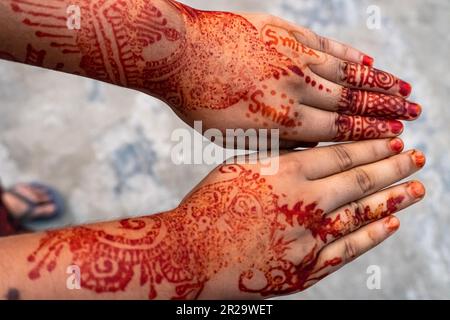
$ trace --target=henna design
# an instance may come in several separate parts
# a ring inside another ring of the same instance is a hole
[[[24,59],[22,60],[27,64],[28,64],[36,66],[43,66],[44,59],[46,54],[46,50],[38,50],[34,48],[31,44],[28,44],[26,48],[26,54]],[[3,59],[15,62],[19,62],[21,60],[9,53],[0,51],[0,59]]]
[[[388,90],[398,84],[398,80],[392,75],[386,72],[360,64],[349,62],[343,62],[341,66],[341,81],[355,87],[361,87],[378,88]]]
[[[291,52],[299,54],[305,54],[312,57],[319,58],[319,56],[316,51],[306,46],[302,43],[297,40],[295,36],[295,32],[287,30],[279,26],[272,25],[268,24],[262,28],[261,32],[261,36],[264,42],[270,46],[274,46],[275,47],[279,46],[287,49]]]
[[[299,31],[291,31],[279,26],[268,24],[263,27],[261,31],[261,40],[267,45],[275,49],[286,56],[291,57],[294,61],[298,60],[299,64],[302,65],[301,55],[306,55],[313,58],[319,59],[319,56],[316,51],[304,45],[302,42],[298,41],[295,35]],[[332,92],[322,84],[318,83],[309,76],[305,76],[300,67],[294,66],[290,66],[289,68],[296,74],[304,79],[304,83],[320,90],[326,89],[324,90],[328,93]],[[291,69],[295,67],[295,71]]]
[[[40,279],[43,271],[54,272],[63,250],[69,250],[72,262],[80,267],[82,287],[98,293],[124,291],[133,282],[149,286],[149,299],[160,297],[159,290],[161,286],[173,285],[173,291],[170,296],[174,299],[197,298],[208,281],[218,274],[234,268],[240,271],[238,286],[241,291],[259,294],[265,296],[284,294],[304,289],[327,274],[327,267],[341,264],[341,258],[337,257],[317,266],[319,250],[324,244],[343,233],[347,222],[340,222],[341,216],[331,220],[316,203],[297,202],[292,208],[282,203],[284,196],[275,193],[272,186],[260,175],[239,165],[224,165],[218,170],[225,180],[205,185],[196,191],[173,212],[142,218],[122,220],[106,231],[100,226],[90,226],[58,231],[50,231],[42,238],[38,247],[27,259],[34,265],[28,275],[31,280]],[[373,213],[368,206],[363,212],[355,214],[354,224],[380,218],[395,211],[402,198],[387,201],[386,210],[382,204]],[[292,232],[304,232],[304,257],[298,257],[298,261],[292,261],[288,254],[293,248]]]
[[[298,112],[293,111],[295,104],[295,100],[289,98],[287,94],[283,93],[279,94],[276,90],[271,90],[264,84],[261,89],[256,90],[250,97],[248,111],[246,114],[247,117],[252,118],[256,122],[262,121],[263,126],[269,126],[269,122],[274,123],[287,128],[293,128],[297,126],[301,126],[301,121],[298,121]],[[278,106],[267,105],[269,100],[264,98],[269,96],[277,98],[274,100],[283,102]]]
[[[337,133],[334,141],[345,141],[375,139],[387,136],[390,134],[398,134],[403,130],[403,126],[401,122],[393,120],[389,120],[389,121],[372,117],[351,116],[345,115],[339,115],[336,120],[335,124],[336,124]]]
[[[345,114],[356,115],[366,115],[386,118],[403,119],[407,120],[417,118],[421,112],[421,107],[417,104],[411,103],[400,97],[378,93],[352,89],[348,88],[344,88],[342,91],[340,100],[338,106],[338,111]]]
[[[23,23],[36,29],[35,36],[50,42],[50,46],[59,49],[65,55],[81,55],[80,67],[88,77],[140,90],[156,96],[182,111],[200,108],[223,109],[235,104],[245,98],[249,98],[255,89],[255,84],[265,80],[288,75],[288,68],[292,62],[259,40],[259,32],[251,23],[241,16],[230,13],[199,11],[169,0],[164,2],[165,9],[164,13],[154,5],[156,1],[137,0],[133,1],[115,0],[74,0],[70,3],[80,6],[83,19],[83,28],[77,32],[67,33],[64,16],[66,1],[48,0],[48,5],[41,5],[38,0],[10,0],[13,10],[24,15]],[[165,18],[165,14],[172,11],[179,16],[183,15],[186,24],[182,27]],[[162,47],[171,48],[169,55],[154,47],[157,42]],[[244,57],[251,51],[251,59]],[[151,57],[146,53],[151,49]],[[212,59],[208,57],[220,57],[220,59]],[[45,24],[40,22],[45,17]]]

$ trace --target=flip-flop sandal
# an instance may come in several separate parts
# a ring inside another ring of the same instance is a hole
[[[36,202],[31,200],[14,189],[14,187],[5,191],[6,192],[11,194],[16,197],[20,200],[24,202],[28,207],[25,212],[23,212],[17,220],[22,224],[24,223],[36,221],[44,221],[52,219],[59,216],[63,214],[65,205],[64,200],[60,193],[54,189],[48,186],[35,182],[25,184],[40,190],[48,195],[49,199],[48,201],[44,201]],[[35,209],[43,205],[47,205],[52,203],[55,207],[54,213],[50,215],[40,216],[34,216]]]

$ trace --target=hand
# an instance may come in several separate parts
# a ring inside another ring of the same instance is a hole
[[[191,124],[196,120],[203,120],[203,129],[217,128],[223,131],[228,128],[278,128],[284,142],[304,141],[304,142],[357,140],[395,136],[401,133],[403,126],[398,120],[412,120],[417,118],[421,111],[420,105],[404,100],[411,92],[410,85],[394,76],[371,67],[371,58],[353,48],[319,36],[309,30],[286,22],[276,17],[265,15],[203,12],[177,5],[185,20],[185,32],[175,41],[177,48],[170,62],[159,68],[168,72],[157,80],[147,79],[151,86],[149,91],[155,93],[154,86],[160,88],[157,96],[161,97],[187,122]]]
[[[422,199],[425,191],[421,183],[414,181],[386,188],[420,169],[426,160],[420,151],[410,151],[400,154],[404,144],[398,139],[382,139],[288,153],[272,159],[279,162],[279,172],[270,176],[262,176],[264,161],[244,164],[237,162],[221,166],[212,172],[173,210],[164,213],[116,221],[0,239],[0,272],[7,275],[0,282],[0,292],[17,287],[25,298],[119,298],[182,299],[207,298],[261,298],[292,293],[305,289],[383,241],[398,229],[399,221],[393,214]],[[67,268],[70,264],[80,267],[80,284],[83,290],[66,290]],[[42,287],[52,288],[42,291]]]
[[[392,214],[421,200],[425,192],[421,183],[416,181],[405,183],[385,189],[390,185],[414,173],[424,165],[424,155],[418,151],[410,151],[397,155],[403,147],[401,140],[395,139],[391,141],[383,139],[287,153],[280,157],[280,172],[273,176],[260,176],[260,165],[224,165],[213,171],[183,202],[173,213],[168,214],[167,219],[179,226],[178,231],[190,236],[190,244],[183,243],[183,248],[179,253],[187,259],[178,261],[191,262],[186,270],[204,270],[203,275],[188,283],[190,288],[196,288],[193,295],[202,298],[262,298],[302,291],[374,247],[394,233],[399,227],[399,220]]]
[[[166,101],[179,116],[191,125],[196,120],[202,120],[202,131],[211,128],[221,129],[279,129],[283,145],[293,147],[301,142],[338,141],[390,137],[400,134],[403,128],[399,120],[413,120],[422,112],[420,106],[405,100],[411,90],[410,85],[390,74],[371,68],[372,60],[358,50],[319,36],[308,30],[269,15],[198,11],[171,0],[139,0],[102,2],[98,0],[31,0],[27,1],[7,0],[0,3],[0,58],[68,72],[142,91]],[[80,8],[81,23],[78,29],[67,28],[67,8],[74,5]],[[21,36],[16,38],[13,30],[20,30]]]

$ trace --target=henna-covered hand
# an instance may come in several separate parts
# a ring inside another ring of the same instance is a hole
[[[284,154],[279,158],[281,171],[273,176],[261,176],[259,164],[251,165],[238,163],[220,166],[195,188],[175,210],[159,215],[122,221],[106,227],[101,225],[49,232],[40,241],[40,245],[28,258],[30,265],[28,277],[37,283],[49,273],[65,270],[65,264],[80,265],[82,288],[104,297],[108,294],[144,290],[149,298],[261,298],[298,292],[307,288],[386,239],[399,228],[399,220],[392,214],[417,202],[424,196],[425,190],[420,182],[414,181],[383,189],[424,167],[425,157],[417,151],[402,152],[403,142],[396,138],[359,142]],[[62,256],[69,258],[64,265],[60,260]]]
[[[228,128],[278,128],[283,141],[303,142],[354,140],[396,136],[403,130],[400,120],[413,120],[422,112],[420,106],[405,100],[411,90],[410,85],[385,72],[372,68],[372,59],[355,49],[317,35],[309,30],[268,15],[242,14],[223,12],[208,12],[196,10],[171,0],[2,0],[0,4],[4,17],[0,35],[0,58],[18,61],[86,76],[148,93],[167,102],[180,117],[191,124],[196,120],[203,120],[203,129],[214,128],[224,130]],[[66,29],[68,5],[78,5],[81,9],[81,30]],[[19,30],[24,37],[11,37],[6,30]]]

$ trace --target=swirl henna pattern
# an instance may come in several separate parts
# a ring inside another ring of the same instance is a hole
[[[165,1],[166,13],[170,11],[183,16],[186,23],[180,27],[165,18],[161,10],[154,5],[154,1],[137,0],[133,1],[109,0],[74,0],[70,3],[80,6],[83,19],[83,28],[69,36],[65,29],[66,20],[62,15],[65,11],[67,5],[64,1],[50,0],[48,5],[42,5],[38,0],[10,0],[13,11],[27,15],[23,23],[36,29],[35,36],[51,41],[51,46],[59,49],[66,55],[82,55],[80,66],[85,75],[103,81],[143,91],[156,96],[181,110],[209,107],[216,109],[226,108],[248,97],[255,88],[256,83],[266,79],[277,78],[288,74],[289,60],[259,40],[259,31],[243,17],[232,13],[198,11],[173,1]],[[171,49],[168,55],[166,51],[159,57],[148,57],[147,50],[157,44]],[[252,59],[242,59],[242,53],[252,52]],[[47,20],[45,24],[39,22],[44,13]],[[226,74],[226,79],[219,79],[220,74]],[[215,56],[219,59],[207,59]]]
[[[299,31],[285,26],[277,25],[276,20],[226,12],[204,11],[194,9],[172,0],[5,0],[15,18],[26,28],[27,40],[16,44],[11,52],[0,52],[0,58],[28,63],[88,77],[141,91],[167,102],[184,121],[191,122],[199,119],[207,122],[204,127],[226,129],[223,122],[216,119],[211,112],[232,109],[223,114],[232,128],[272,128],[281,129],[282,137],[301,141],[306,122],[311,115],[301,105],[302,98],[312,94],[335,95],[330,84],[315,76],[307,66],[324,63],[319,53],[298,40]],[[371,94],[355,95],[344,89],[339,105],[341,113],[387,117],[414,118],[414,114],[420,113],[420,109],[395,98]],[[411,87],[388,73],[354,63],[344,62],[341,68],[341,81],[353,87],[389,90],[397,85],[406,96]],[[386,136],[395,133],[384,130],[389,124],[349,128],[357,134],[339,133],[335,140]],[[80,7],[82,21],[80,29],[71,30],[67,28],[67,8],[70,4]],[[30,46],[32,40],[35,62],[25,59],[23,45]],[[346,117],[336,122],[336,128],[345,128]],[[365,127],[382,129],[378,133],[366,132]],[[351,123],[357,123],[359,119],[351,119]],[[315,139],[322,139],[318,131]]]
[[[399,82],[393,75],[386,72],[360,64],[353,63],[349,62],[343,62],[341,68],[341,80],[355,87],[360,87],[367,86],[371,88],[380,88],[386,90],[390,89]]]
[[[380,204],[376,210],[366,207],[363,212],[352,213],[348,210],[332,219],[326,216],[316,202],[308,203],[300,201],[291,207],[283,203],[284,195],[276,193],[268,182],[257,173],[238,165],[224,165],[218,170],[224,180],[203,186],[196,191],[174,211],[154,216],[123,220],[107,231],[99,227],[79,227],[66,230],[46,232],[37,249],[29,255],[28,260],[33,266],[29,274],[29,279],[38,280],[44,271],[51,273],[58,267],[58,260],[65,250],[69,251],[72,263],[80,266],[82,287],[99,293],[125,291],[132,283],[149,287],[148,299],[159,298],[158,289],[162,286],[173,288],[170,298],[175,299],[197,298],[202,292],[206,283],[219,273],[237,270],[238,274],[237,285],[241,291],[266,296],[295,292],[306,288],[327,275],[326,267],[338,265],[342,262],[340,256],[318,265],[318,254],[323,245],[339,235],[351,225],[358,227],[374,219],[384,217],[395,211],[402,201],[402,197],[392,198],[385,204]],[[288,254],[293,247],[292,230],[304,233],[304,256],[298,256],[294,259]]]

